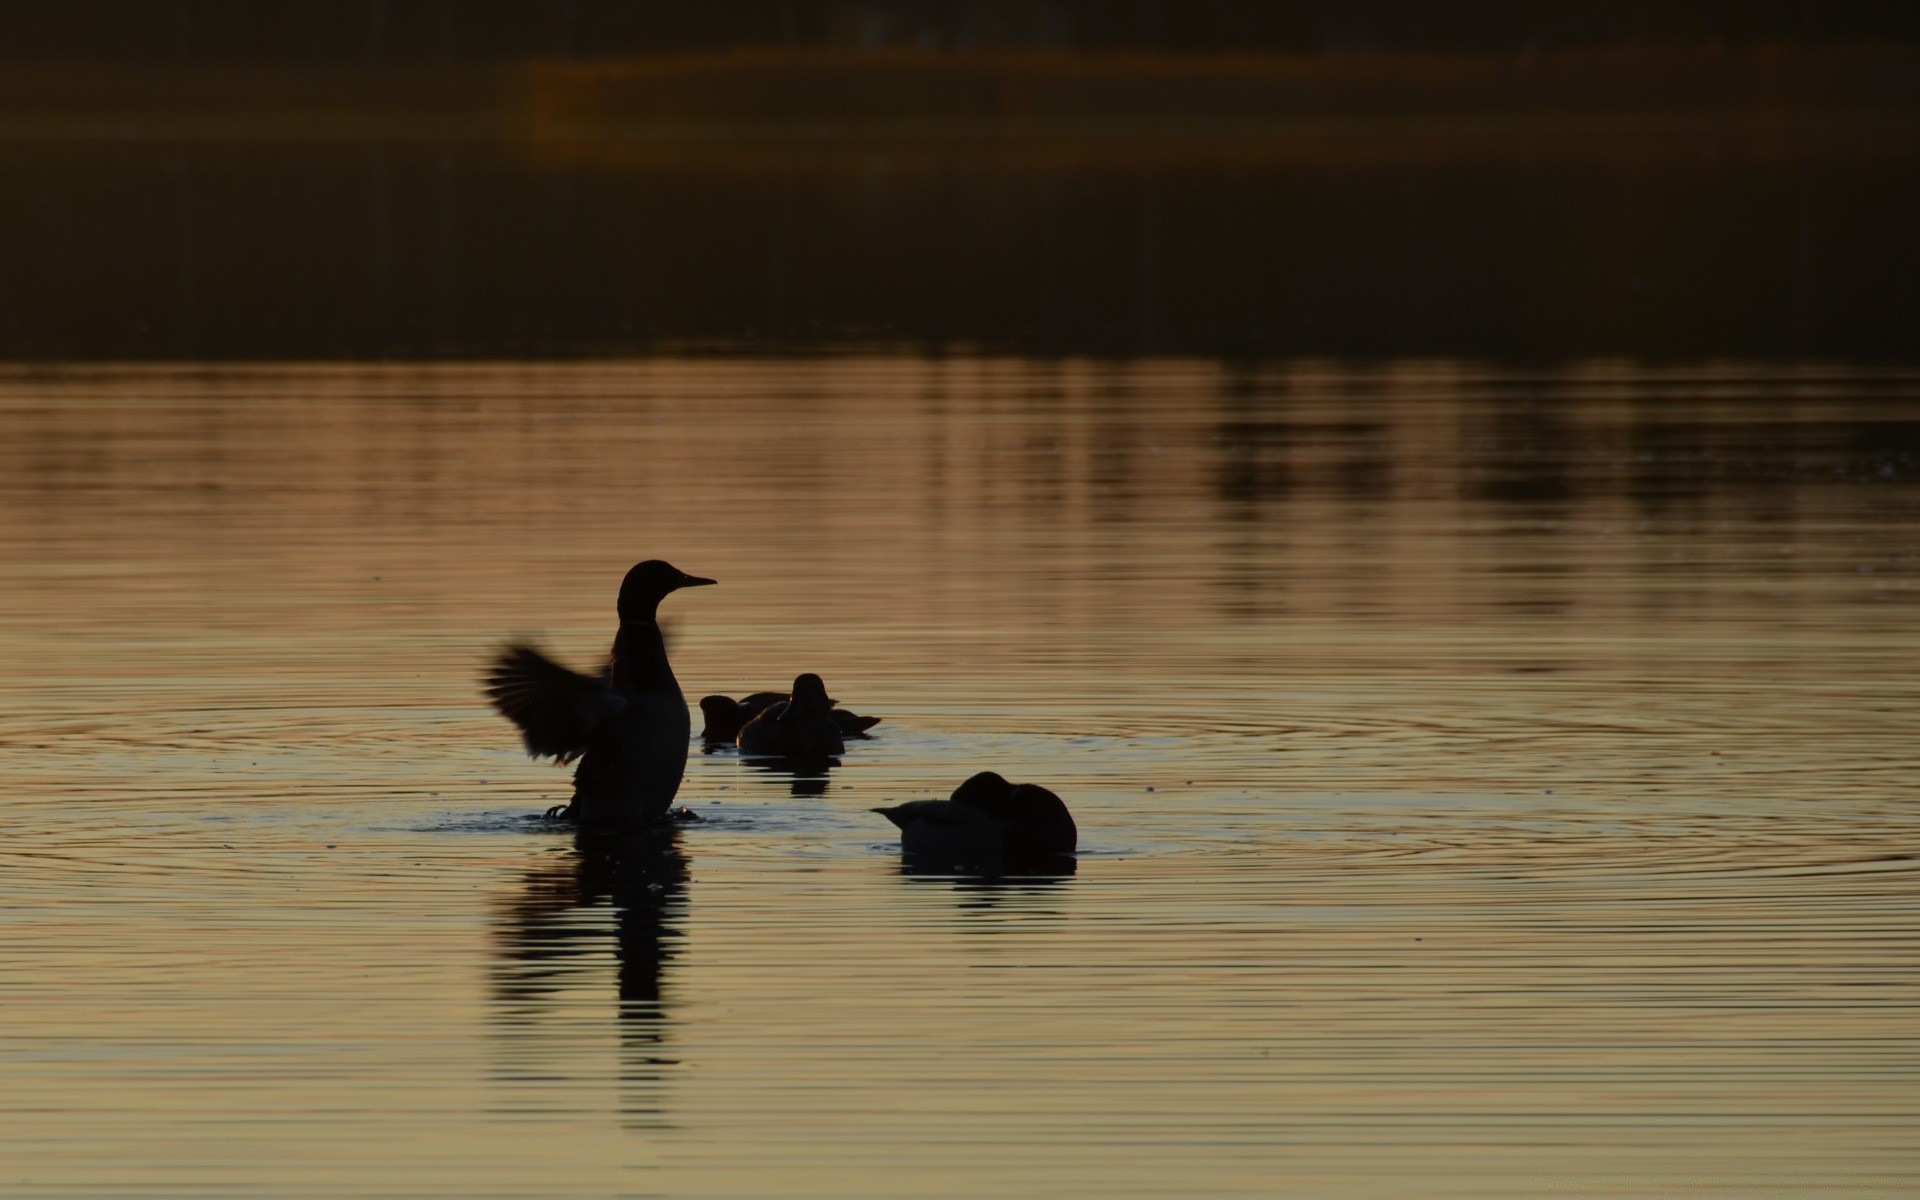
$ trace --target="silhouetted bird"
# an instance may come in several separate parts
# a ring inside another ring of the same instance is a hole
[[[703,742],[733,744],[744,726],[775,704],[789,701],[789,693],[755,692],[737,702],[728,696],[716,694],[703,697],[699,703],[705,722],[702,732]],[[879,717],[862,715],[837,707],[837,702],[830,699],[831,715],[843,738],[861,736],[883,720]]]
[[[741,729],[768,707],[788,700],[788,694],[775,692],[755,692],[738,701],[729,696],[717,694],[702,697],[699,704],[704,720],[702,739],[709,742],[734,743]]]
[[[747,754],[803,759],[822,759],[844,752],[844,743],[822,680],[817,674],[806,673],[796,677],[790,698],[769,706],[740,730],[736,743]]]
[[[1036,859],[1073,853],[1077,845],[1077,828],[1064,802],[1050,790],[1033,784],[1013,785],[995,772],[981,772],[962,783],[947,800],[925,800],[874,809],[901,829],[902,852],[912,855],[941,855],[959,861]]]
[[[551,756],[563,763],[579,758],[568,817],[584,825],[638,825],[658,820],[668,812],[684,773],[691,725],[687,704],[668,662],[657,618],[657,604],[678,588],[714,584],[715,580],[689,575],[659,560],[634,565],[624,578],[618,598],[619,624],[608,669],[599,677],[588,677],[561,666],[527,645],[510,645],[499,653],[485,679],[485,690],[497,709],[520,728],[530,756]]]

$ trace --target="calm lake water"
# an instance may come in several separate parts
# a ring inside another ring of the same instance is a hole
[[[1920,371],[1599,361],[1520,371],[1456,362],[1061,360],[875,356],[540,365],[10,368],[0,376],[0,797],[0,1191],[22,1195],[894,1197],[1920,1195],[1920,818],[1912,776],[1920,719]],[[667,601],[675,665],[689,694],[778,687],[804,669],[884,724],[823,779],[797,779],[696,750],[681,799],[705,817],[661,851],[613,867],[528,816],[567,797],[566,771],[528,761],[476,686],[485,654],[521,633],[585,668],[607,648],[620,573],[656,555],[722,584]],[[1070,876],[992,880],[906,873],[874,804],[938,794],[981,768],[1053,786],[1079,815],[1084,848]]]

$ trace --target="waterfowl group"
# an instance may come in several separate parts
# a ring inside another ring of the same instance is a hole
[[[698,703],[705,723],[701,735],[703,742],[730,745],[735,743],[742,728],[770,706],[788,701],[789,694],[768,691],[751,693],[738,701],[727,695],[715,694],[702,697]]]
[[[518,727],[530,756],[577,762],[572,799],[563,814],[582,827],[639,827],[667,817],[685,771],[691,730],[688,707],[667,658],[657,616],[659,602],[677,589],[715,584],[656,559],[634,565],[622,581],[617,604],[619,623],[608,665],[598,676],[573,672],[527,644],[509,644],[496,655],[484,679],[485,690],[495,707]],[[923,800],[872,809],[900,828],[903,853],[959,861],[1031,860],[1074,853],[1077,828],[1062,799],[1039,784],[1013,784],[990,770],[970,777],[945,800]],[[719,694],[701,698],[705,741],[735,743],[745,755],[819,763],[844,753],[846,737],[859,736],[881,720],[836,708],[819,674],[796,676],[790,693],[756,692],[738,701]]]
[[[735,744],[743,729],[766,710],[789,701],[792,692],[754,692],[737,701],[729,696],[718,694],[702,697],[699,703],[705,723],[702,732],[702,740],[708,743]],[[861,736],[881,722],[882,717],[861,715],[840,707],[829,698],[830,714],[842,738]]]

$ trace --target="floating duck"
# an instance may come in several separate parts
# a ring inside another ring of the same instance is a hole
[[[844,742],[823,682],[817,674],[807,673],[796,677],[790,697],[766,708],[740,729],[736,743],[745,754],[799,759],[824,759],[844,753]]]
[[[705,722],[701,740],[711,743],[734,743],[744,727],[773,705],[788,702],[790,693],[768,692],[755,692],[738,701],[729,696],[716,694],[703,697],[699,703]],[[837,707],[837,702],[829,699],[830,714],[843,738],[860,736],[883,719],[876,716],[865,716]]]
[[[1056,793],[1034,784],[1013,784],[991,771],[978,773],[961,784],[947,800],[924,800],[871,810],[885,816],[901,830],[901,850],[908,855],[939,855],[958,861],[1032,859],[1071,854],[1077,846],[1077,830],[1071,814]]]
[[[637,563],[623,578],[617,605],[620,622],[608,668],[599,676],[585,676],[556,663],[531,645],[510,644],[497,655],[485,678],[485,690],[495,707],[520,729],[530,757],[552,757],[563,764],[578,759],[572,800],[564,815],[583,825],[631,826],[654,823],[667,815],[684,773],[691,724],[685,699],[668,662],[657,618],[657,604],[675,589],[715,584],[716,580],[690,575],[659,560]]]
[[[744,726],[773,704],[789,700],[789,693],[769,692],[753,693],[737,701],[729,696],[717,694],[702,697],[699,704],[705,723],[702,732],[702,741],[733,743]]]

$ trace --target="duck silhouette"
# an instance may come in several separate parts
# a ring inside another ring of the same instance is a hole
[[[687,704],[668,662],[656,611],[662,598],[681,588],[715,584],[715,580],[689,575],[660,560],[650,560],[631,567],[622,581],[617,604],[620,623],[607,669],[598,677],[575,673],[524,643],[509,645],[497,654],[485,678],[485,690],[495,707],[519,728],[530,757],[553,757],[563,764],[578,759],[572,801],[563,814],[583,826],[636,826],[655,822],[666,816],[684,773],[691,725]]]
[[[788,700],[790,694],[767,691],[752,693],[737,701],[730,696],[718,694],[701,697],[699,704],[704,720],[702,741],[732,744],[737,738],[741,729],[768,707]]]
[[[790,697],[767,707],[741,728],[736,743],[745,754],[802,760],[824,759],[844,753],[844,742],[822,679],[816,674],[806,673],[796,677]]]
[[[699,703],[705,721],[701,740],[711,743],[733,744],[744,727],[773,705],[790,700],[790,693],[770,692],[755,692],[737,701],[729,696],[718,694],[702,697]],[[861,715],[837,706],[837,702],[829,698],[830,714],[843,738],[861,736],[883,720],[879,717]]]
[[[1035,784],[1014,785],[995,772],[980,772],[962,783],[947,800],[925,800],[872,809],[900,827],[902,852],[909,855],[943,856],[955,861],[1032,860],[1071,854],[1077,847],[1077,828],[1064,802],[1054,792]]]

